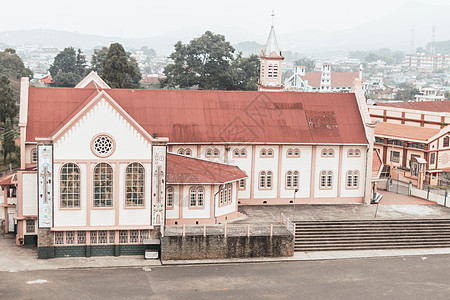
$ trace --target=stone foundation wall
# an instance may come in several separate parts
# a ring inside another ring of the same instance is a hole
[[[226,236],[221,235],[193,236],[166,236],[161,238],[161,260],[200,259],[240,258],[259,257],[274,257],[293,256],[294,252],[294,238],[292,234],[288,232],[286,234],[269,236]]]

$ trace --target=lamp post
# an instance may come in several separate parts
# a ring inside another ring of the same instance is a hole
[[[294,192],[293,207],[294,205],[293,218],[292,218],[294,221],[294,214],[296,210],[295,207],[295,203],[296,193],[300,190],[297,188],[295,188]]]

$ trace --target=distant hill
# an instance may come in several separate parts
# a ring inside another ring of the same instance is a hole
[[[450,18],[448,17],[449,5],[441,5],[413,2],[409,2],[393,12],[378,19],[350,29],[338,31],[297,30],[292,32],[277,32],[278,44],[282,50],[317,56],[325,56],[337,54],[343,54],[353,50],[367,50],[383,48],[389,48],[393,50],[412,51],[411,42],[411,29],[414,24],[414,31],[415,47],[425,47],[431,40],[431,26],[436,25],[436,39],[443,41],[450,40]],[[251,53],[259,54],[267,38],[269,25],[264,32],[257,28],[252,32],[238,27],[224,27],[216,26],[212,28],[184,28],[157,36],[144,38],[129,38],[109,37],[54,30],[28,30],[0,32],[0,43],[15,47],[25,45],[37,45],[61,48],[72,46],[84,49],[90,49],[100,46],[107,46],[113,42],[120,42],[127,48],[140,48],[144,46],[155,49],[160,54],[170,54],[173,50],[173,45],[180,40],[185,43],[208,30],[225,35],[226,39],[235,45],[236,49],[247,55]]]
[[[260,55],[261,51],[262,50],[263,50],[265,46],[264,44],[260,44],[254,41],[248,41],[244,42],[240,42],[232,46],[236,49],[236,52],[242,52],[243,56],[248,56],[252,54]]]

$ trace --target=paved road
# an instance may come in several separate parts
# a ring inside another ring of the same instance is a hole
[[[423,256],[407,257],[296,262],[187,266],[168,266],[137,268],[93,269],[50,270],[15,272],[0,272],[0,299],[151,299],[381,299],[450,299],[450,255]]]

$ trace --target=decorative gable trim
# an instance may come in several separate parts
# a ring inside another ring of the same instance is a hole
[[[75,88],[85,88],[89,83],[93,82],[97,88],[104,89],[110,89],[109,85],[103,80],[101,78],[95,71],[91,71],[82,81],[75,86]]]
[[[101,105],[106,105],[110,109],[115,110],[118,115],[119,115],[120,119],[126,121],[134,129],[133,132],[141,134],[144,139],[151,143],[155,141],[159,141],[162,139],[155,139],[142,128],[127,112],[104,91],[100,91],[98,94],[71,119],[61,128],[57,131],[51,133],[51,139],[56,142],[74,127],[79,127],[81,122],[80,121],[87,118],[90,114],[91,110],[96,110]]]

